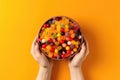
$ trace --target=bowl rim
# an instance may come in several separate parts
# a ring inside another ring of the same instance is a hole
[[[79,29],[81,33],[81,36],[82,38],[81,38],[82,40],[81,39],[80,45],[76,53],[76,52],[68,56],[68,57],[65,58],[62,58],[63,59],[51,58],[42,50],[41,46],[39,47],[39,50],[48,58],[53,60],[66,60],[66,59],[70,59],[75,56],[77,53],[80,52],[81,49],[81,45],[82,45],[85,39],[84,39],[84,36],[83,36],[80,26],[74,19],[71,18],[66,16],[53,16],[53,17],[47,19],[41,26],[38,32],[38,37],[37,38],[39,39],[40,38],[40,35],[39,35],[42,30],[42,28],[45,23],[50,20],[56,18],[56,17],[65,17],[74,22],[76,24],[79,26],[80,29]],[[39,41],[39,40],[38,41]]]

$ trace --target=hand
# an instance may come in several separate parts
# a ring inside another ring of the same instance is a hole
[[[89,52],[87,40],[86,42],[84,38],[80,52],[76,54],[73,58],[69,60],[69,67],[79,67],[82,63],[84,59],[85,59]]]
[[[53,61],[49,59],[40,51],[38,41],[38,37],[36,37],[33,42],[32,44],[31,53],[34,59],[39,63],[41,67],[45,68],[49,68],[53,66]]]

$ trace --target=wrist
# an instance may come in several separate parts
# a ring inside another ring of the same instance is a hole
[[[47,66],[40,66],[39,64],[39,69],[43,71],[51,71],[53,67],[53,65]]]

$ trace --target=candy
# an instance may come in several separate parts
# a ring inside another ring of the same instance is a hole
[[[68,46],[67,45],[66,50],[69,50],[71,48]]]
[[[60,42],[61,44],[64,43],[64,40],[61,39]]]
[[[67,46],[65,42],[64,44],[63,42],[62,47],[66,47]]]
[[[74,48],[73,51],[76,52],[77,50],[78,49]]]
[[[46,48],[46,44],[44,44],[43,43],[42,48]]]
[[[51,38],[50,37],[49,42],[53,42],[53,39]]]
[[[66,29],[62,28],[60,30],[61,32],[65,32],[63,31]]]
[[[54,56],[58,56],[58,53],[54,53]]]
[[[59,50],[55,49],[55,53],[58,53],[58,51]]]
[[[75,32],[72,30],[69,31],[71,35],[72,34]]]
[[[52,46],[48,45],[47,44],[46,49],[50,50],[52,48],[50,47]]]
[[[45,43],[45,39],[42,39],[42,43]]]
[[[72,35],[71,33],[71,38],[74,38],[75,36],[74,32]]]
[[[62,54],[61,57],[64,58],[65,58],[65,54]]]
[[[44,24],[44,28],[47,28],[48,27],[47,24]]]
[[[57,37],[60,37],[62,35],[59,33],[58,32]]]
[[[67,50],[67,54],[70,54],[71,52],[71,50]]]
[[[72,42],[68,41],[67,44],[70,45],[71,43]]]
[[[54,48],[52,48],[51,47],[50,52],[54,52]]]
[[[65,32],[61,32],[61,35],[65,35]]]

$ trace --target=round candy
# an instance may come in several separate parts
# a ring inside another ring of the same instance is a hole
[[[68,46],[67,45],[66,50],[69,50],[71,48]]]

